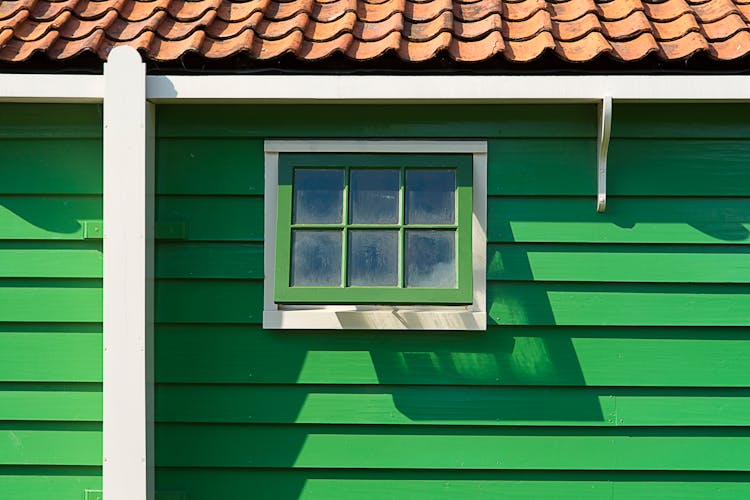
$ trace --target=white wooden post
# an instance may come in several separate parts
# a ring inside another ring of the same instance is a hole
[[[153,247],[154,164],[153,155],[153,109],[146,99],[146,70],[138,52],[130,47],[123,46],[113,49],[103,70],[105,79],[103,104],[104,132],[103,148],[104,174],[104,325],[103,426],[103,494],[106,500],[152,500],[154,496],[153,472]]]

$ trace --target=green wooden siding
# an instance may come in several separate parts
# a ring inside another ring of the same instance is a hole
[[[92,105],[55,105],[1,104],[0,122],[0,498],[11,500],[81,500],[86,489],[101,489],[102,351],[102,239],[93,229],[102,222],[102,165],[101,106]]]
[[[747,105],[615,105],[607,213],[595,213],[596,108],[584,105],[452,106],[270,106],[161,106],[157,108],[157,222],[185,229],[157,244],[156,347],[157,489],[187,492],[192,500],[252,498],[285,499],[371,498],[734,499],[750,497],[750,242],[750,129]],[[488,139],[488,332],[365,332],[265,331],[261,328],[263,280],[263,139],[299,137]]]

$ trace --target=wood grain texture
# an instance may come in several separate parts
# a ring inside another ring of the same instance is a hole
[[[9,422],[0,424],[0,465],[73,465],[96,466],[101,465],[102,460],[101,453],[102,440],[101,423],[47,422]]]
[[[488,242],[606,243],[654,243],[675,244],[688,243],[711,244],[750,244],[750,198],[638,198],[608,197],[607,212],[600,214],[591,209],[592,198],[572,197],[551,198],[547,197],[491,197],[488,201]]]
[[[51,138],[67,138],[74,139],[102,137],[102,104],[75,104],[71,103],[61,104],[3,103],[0,106],[0,113],[4,118],[0,124],[0,138],[4,139]]]
[[[487,288],[488,320],[499,325],[567,325],[640,326],[750,326],[750,286],[743,284],[716,285],[648,284],[628,284],[489,282]]]
[[[193,242],[169,242],[163,241],[158,244],[158,249],[156,253],[156,274],[158,278],[223,279],[263,279],[263,245],[259,243]]]
[[[59,240],[57,241],[0,241],[0,278],[101,278],[103,267],[102,241],[81,241]]]
[[[214,138],[170,139],[163,139],[157,142],[156,161],[159,166],[157,170],[157,194],[181,194],[254,195],[263,193],[264,184],[263,167],[263,141],[258,139],[250,140],[243,138],[224,139]]]
[[[288,499],[325,500],[332,498],[353,498],[374,499],[407,497],[414,500],[461,499],[494,500],[498,498],[517,500],[539,499],[546,500],[599,500],[603,498],[615,500],[655,500],[659,499],[682,500],[701,500],[705,499],[734,500],[747,496],[750,492],[747,473],[684,472],[550,471],[393,470],[389,471],[378,470],[314,469],[176,468],[157,468],[157,482],[165,488],[176,490],[181,486],[190,490],[191,500],[228,500],[236,497],[237,492],[252,492],[253,498],[264,500]]]
[[[39,383],[12,384],[8,383],[0,383],[0,421],[79,421],[100,422],[102,418],[102,385],[97,383],[63,383],[59,384]]]
[[[677,283],[750,283],[750,251],[743,245],[642,245],[636,244],[622,245],[612,244],[605,247],[593,244],[507,244],[489,244],[487,252],[487,278],[491,280],[514,281],[600,282]]]
[[[750,326],[750,286],[743,284],[661,284],[657,285],[626,283],[534,283],[499,281],[487,283],[488,320],[497,325],[590,325],[615,326]],[[262,314],[262,280],[160,280],[156,286],[157,321],[176,323],[260,323]]]
[[[609,147],[607,169],[607,187],[609,195],[666,196],[745,196],[748,192],[745,188],[750,182],[750,170],[746,167],[750,159],[750,140],[744,139],[626,139],[612,139]]]
[[[578,429],[534,428],[419,427],[373,426],[355,428],[308,425],[231,425],[159,424],[156,436],[157,466],[226,467],[268,467],[452,469],[643,470],[685,470],[748,471],[750,467],[750,431],[744,428],[711,429],[617,428]]]
[[[750,136],[745,106],[620,104],[615,106],[607,213],[594,212],[596,106],[436,106],[159,106],[160,220],[184,222],[188,241],[160,241],[157,253],[157,316],[156,343],[158,488],[189,492],[191,499],[221,499],[251,494],[260,498],[461,498],[737,499],[750,495],[749,373],[750,279],[750,208],[745,187],[750,179]],[[262,196],[249,188],[262,174],[261,140],[285,138],[467,138],[488,140],[488,309],[492,325],[485,333],[263,331],[259,325],[262,303]]]
[[[278,423],[362,425],[539,426],[579,427],[584,426],[746,426],[750,407],[750,389],[672,388],[575,388],[571,387],[393,386],[261,385],[212,385],[158,384],[156,416],[158,422],[231,423]]]
[[[76,240],[83,239],[84,235],[83,225],[85,221],[102,221],[102,201],[100,196],[48,196],[0,196],[0,239],[12,240],[16,239],[29,240],[50,240],[71,239]]]
[[[7,194],[102,194],[102,140],[97,138],[14,139],[10,140],[0,138],[0,148],[2,152],[2,161],[0,161],[0,192]]]
[[[747,139],[750,135],[750,126],[745,118],[750,108],[747,103],[692,103],[688,105],[681,103],[663,103],[656,106],[650,103],[621,103],[616,106],[614,113],[612,133],[613,138],[625,137],[651,139],[655,138],[732,139]]]
[[[157,138],[204,137],[293,138],[305,137],[326,138],[346,137],[351,138],[399,138],[412,139],[416,137],[481,138],[508,137],[596,137],[595,106],[590,104],[534,105],[489,105],[485,104],[433,105],[391,105],[377,104],[355,106],[329,104],[253,105],[159,105],[157,112]]]
[[[0,321],[9,322],[102,322],[102,281],[97,279],[86,279],[70,280],[2,279],[0,283]]]
[[[94,323],[80,324],[38,324],[28,325],[13,323],[2,323],[0,327],[0,380],[11,382],[102,382],[102,341],[101,324]]]
[[[102,486],[101,473],[101,467],[97,466],[0,466],[0,491],[2,491],[4,500],[48,500],[52,498],[59,500],[82,500],[84,490],[100,490]]]
[[[249,197],[191,196],[162,196],[157,199],[156,208],[156,214],[157,222],[184,222],[187,226],[187,239],[195,241],[205,240],[210,241],[263,241],[263,198],[257,196]]]
[[[747,328],[539,327],[490,327],[486,333],[476,334],[441,332],[340,332],[323,335],[313,332],[266,332],[254,325],[158,325],[156,337],[156,378],[158,382],[201,383],[369,384],[484,385],[739,387],[750,386],[747,360],[750,355],[750,334]]]
[[[81,500],[86,489],[101,489],[102,303],[102,241],[100,232],[96,239],[86,240],[85,225],[102,222],[102,106],[89,104],[0,104],[0,247],[0,465],[0,498],[11,500]]]

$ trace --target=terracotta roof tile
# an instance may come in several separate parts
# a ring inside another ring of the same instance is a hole
[[[23,61],[39,51],[52,59],[66,59],[87,51],[105,60],[113,47],[124,43],[135,47],[152,60],[172,61],[189,52],[213,59],[244,53],[250,58],[269,59],[288,53],[302,60],[316,60],[338,53],[357,60],[369,60],[390,52],[407,61],[424,61],[444,51],[457,61],[479,61],[498,56],[514,62],[527,62],[549,51],[569,62],[584,62],[603,54],[620,61],[634,61],[653,53],[665,60],[683,59],[699,51],[719,60],[735,59],[750,54],[750,0],[323,0],[0,0],[0,61]]]

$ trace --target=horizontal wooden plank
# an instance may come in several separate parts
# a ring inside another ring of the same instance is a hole
[[[0,241],[0,278],[102,278],[103,261],[102,241],[81,241],[60,240],[56,241]]]
[[[335,498],[381,499],[407,498],[414,500],[463,500],[467,499],[486,500],[526,500],[530,499],[551,500],[666,500],[734,500],[750,496],[750,482],[746,473],[726,472],[717,473],[695,472],[541,471],[403,470],[289,469],[205,468],[169,468],[156,469],[156,480],[159,488],[188,490],[191,500],[221,500],[247,496],[261,500],[293,499],[308,500],[327,500]]]
[[[157,179],[157,194],[212,194],[237,195],[262,194],[264,189],[264,158],[263,141],[258,139],[213,137],[215,138],[165,139],[158,140],[156,149]]]
[[[258,326],[226,325],[156,325],[156,377],[158,382],[210,383],[363,384],[606,386],[750,387],[750,371],[746,368],[750,353],[750,330],[746,328],[716,328],[490,327],[487,332],[474,334],[463,332],[341,332],[325,334],[318,332],[264,331]]]
[[[750,135],[750,126],[745,118],[750,111],[750,104],[741,103],[615,103],[613,110],[612,137],[625,137],[650,138],[690,138],[747,139]]]
[[[78,465],[93,466],[102,464],[102,438],[101,423],[65,422],[0,422],[0,465]]]
[[[224,280],[199,281],[195,280],[159,280],[155,286],[155,316],[157,321],[164,322],[204,323],[208,322],[229,323],[262,323],[263,282],[259,280],[248,281]]]
[[[100,196],[0,196],[0,239],[10,240],[15,239],[84,239],[84,221],[102,221],[102,200]]]
[[[500,325],[568,325],[681,326],[750,326],[750,284],[703,284],[561,283],[489,282],[487,288],[488,322]]]
[[[423,425],[542,426],[747,426],[750,412],[750,389],[661,389],[538,387],[374,386],[159,384],[156,389],[156,420],[162,422],[340,424],[351,425]]]
[[[89,138],[85,139],[69,138],[67,139],[16,139],[8,140],[0,139],[0,148],[3,152],[3,158],[0,164],[0,191],[4,194],[24,194],[28,193],[47,194],[102,194],[102,139]]]
[[[183,242],[169,242],[163,241],[158,243],[156,250],[156,275],[160,278],[195,278],[262,279],[264,274],[263,265],[263,243],[219,243],[203,242],[199,243]]]
[[[1,103],[0,108],[0,113],[4,118],[0,124],[0,138],[102,138],[102,104],[77,104],[67,103],[63,104]]]
[[[489,195],[585,195],[594,196],[596,192],[596,143],[594,139],[554,138],[545,139],[505,139],[488,141],[488,149],[487,190]]]
[[[285,423],[329,424],[450,425],[537,425],[545,426],[615,425],[615,400],[602,390],[529,388],[447,387],[343,387],[272,385],[175,385],[159,384],[156,393],[156,420],[162,422]]]
[[[652,284],[630,283],[537,283],[493,281],[487,284],[488,320],[497,325],[621,325],[656,326],[750,326],[750,284]],[[262,318],[263,285],[261,280],[160,280],[156,287],[156,321],[187,323],[259,323]]]
[[[606,213],[596,213],[594,198],[509,197],[505,198],[494,197],[488,199],[488,240],[492,242],[559,242],[582,243],[665,243],[750,244],[750,198],[641,198],[609,197]]]
[[[31,421],[102,421],[102,385],[97,383],[87,384],[18,384],[0,383],[0,420]]]
[[[596,110],[594,104],[532,104],[510,105],[464,104],[437,105],[433,103],[411,105],[395,104],[349,105],[325,104],[295,104],[284,105],[253,105],[221,104],[205,105],[165,104],[158,106],[157,137],[215,137],[290,138],[308,137],[323,138],[389,138],[440,137],[456,138],[507,137],[596,137]]]
[[[0,324],[0,381],[9,382],[102,382],[102,340],[101,325],[93,324],[48,325]]]
[[[693,283],[750,283],[750,253],[745,246],[691,245],[659,245],[523,244],[509,244],[489,244],[487,251],[487,278],[491,280],[578,281],[590,282]]]
[[[54,280],[4,279],[0,281],[0,321],[13,322],[102,322],[102,281],[98,279],[58,279]]]
[[[747,194],[746,186],[750,183],[750,140],[739,140],[613,139],[609,147],[607,169],[607,190],[610,195],[692,196],[743,196]]]
[[[4,500],[48,500],[53,498],[57,500],[82,500],[84,490],[98,490],[102,489],[101,467],[93,466],[0,466],[0,488]]]
[[[750,471],[750,430],[746,428],[621,428],[554,428],[394,426],[334,426],[320,425],[156,424],[157,466],[198,467],[269,467],[463,469],[637,470],[709,470]]]
[[[156,215],[158,223],[177,222],[185,222],[187,229],[187,240],[263,241],[263,198],[258,196],[236,197],[206,196],[159,196],[156,203]]]

